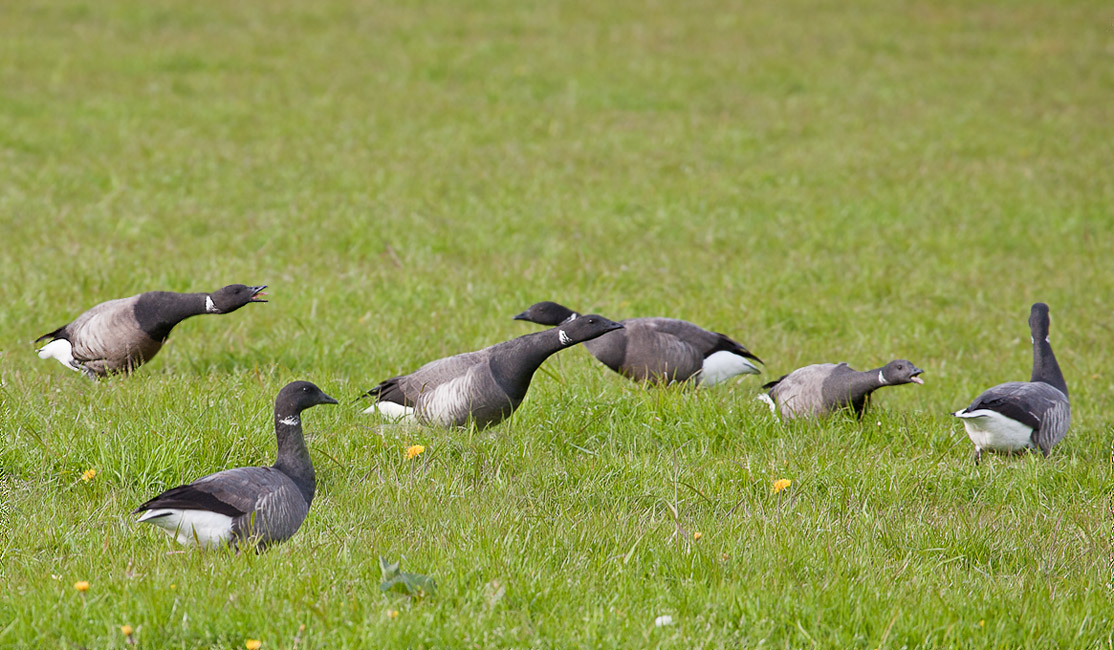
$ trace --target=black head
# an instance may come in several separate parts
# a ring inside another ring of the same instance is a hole
[[[882,375],[887,384],[894,385],[913,383],[922,384],[925,382],[918,376],[924,372],[908,360],[894,360],[887,364],[882,369]]]
[[[1034,342],[1047,341],[1049,337],[1050,323],[1049,308],[1047,304],[1038,302],[1032,305],[1029,321],[1032,337]]]
[[[337,404],[337,401],[326,394],[313,383],[306,381],[296,381],[286,385],[279,393],[276,399],[276,412],[281,412],[285,414],[296,414],[315,405],[326,404]]]
[[[623,325],[596,314],[591,314],[578,317],[558,327],[561,342],[565,345],[571,345],[594,339],[613,330],[622,329]]]
[[[259,297],[267,294],[262,293],[266,286],[248,286],[234,283],[208,295],[217,313],[230,313],[251,302],[268,302],[259,298]]]
[[[515,316],[514,320],[521,320],[549,326],[556,326],[577,318],[577,314],[565,306],[549,301],[543,301],[533,305],[523,312]]]

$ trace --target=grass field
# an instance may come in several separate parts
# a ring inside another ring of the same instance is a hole
[[[126,648],[130,639],[147,648],[324,648],[1108,648],[1114,645],[1114,434],[1111,358],[1114,230],[1114,17],[1107,2],[824,2],[453,2],[17,0],[0,5],[0,484],[0,648]],[[613,317],[677,316],[735,336],[767,362],[766,374],[704,391],[642,390],[574,348],[551,359],[536,377],[526,402],[510,422],[484,432],[398,427],[361,415],[351,400],[380,380],[431,360],[536,330],[510,317],[543,298]],[[299,535],[261,555],[187,552],[128,512],[158,491],[216,470],[273,460],[272,405],[277,389],[292,379],[310,379],[343,403],[306,412],[320,488]],[[271,303],[182,323],[158,357],[134,375],[94,383],[36,356],[31,341],[98,302],[154,289],[206,292],[232,282],[270,285]],[[1074,428],[1050,457],[991,458],[979,467],[953,412],[991,384],[1028,377],[1031,360],[1026,318],[1034,300],[1052,305],[1053,343],[1072,392]],[[760,382],[808,363],[845,360],[866,369],[898,356],[925,368],[926,385],[883,389],[867,417],[781,426],[754,397]],[[437,579],[438,593],[416,601],[380,594],[379,555]]]

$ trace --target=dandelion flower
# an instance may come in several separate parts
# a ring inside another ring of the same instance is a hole
[[[389,619],[396,619],[399,615],[399,610],[389,609],[386,614]]]
[[[412,459],[421,454],[425,451],[425,447],[422,445],[414,445],[409,447],[406,451],[406,455],[408,459]]]
[[[258,650],[262,645],[262,641],[255,639],[247,639],[245,642],[245,648],[248,650]]]
[[[75,589],[80,592],[84,592],[88,591],[90,587],[90,583],[87,581],[78,581],[73,584]]]
[[[671,615],[662,615],[655,618],[654,623],[655,627],[662,627],[669,626],[673,625],[674,621]]]
[[[124,624],[120,628],[121,633],[127,636],[131,636],[134,630],[133,630],[132,626]]]
[[[97,473],[95,469],[90,468],[83,473],[81,477],[82,481],[89,482],[95,477]]]
[[[696,540],[700,540],[702,536],[702,532],[697,531],[693,533],[693,539]]]
[[[773,493],[776,494],[789,487],[793,482],[789,479],[780,479],[775,481],[773,485]]]

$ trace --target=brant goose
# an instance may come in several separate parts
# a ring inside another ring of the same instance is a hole
[[[415,419],[444,426],[463,426],[471,422],[480,429],[496,424],[509,416],[523,401],[534,373],[549,356],[569,346],[595,338],[624,326],[597,315],[587,315],[549,330],[526,335],[473,352],[460,354],[428,363],[412,373],[391,378],[374,387],[361,397],[370,397],[376,402],[363,413],[378,412],[388,417]]]
[[[962,419],[965,430],[975,446],[975,463],[979,464],[983,450],[1010,453],[1028,449],[1040,449],[1046,458],[1053,447],[1065,437],[1070,424],[1070,408],[1067,386],[1049,341],[1050,318],[1048,306],[1042,302],[1032,305],[1029,321],[1033,346],[1033,365],[1030,382],[1010,382],[997,385],[983,392],[967,407],[952,414]]]
[[[262,547],[287,540],[298,530],[307,514],[315,494],[315,472],[304,440],[300,416],[303,410],[319,404],[338,404],[335,400],[308,381],[296,381],[285,386],[277,395],[274,414],[278,450],[276,463],[269,467],[246,467],[227,470],[206,476],[186,485],[173,488],[139,506],[132,514],[143,513],[138,520],[159,526],[182,543],[208,548],[251,541]]]
[[[779,413],[783,419],[824,416],[849,406],[861,417],[873,392],[883,386],[913,383],[924,384],[919,376],[923,371],[907,360],[894,360],[880,368],[867,371],[856,371],[845,363],[835,364],[828,363],[805,366],[764,385],[768,392],[759,395],[759,399],[767,403],[773,412]]]
[[[584,343],[590,353],[611,369],[634,381],[662,384],[692,380],[698,385],[715,385],[741,374],[760,374],[760,370],[751,361],[763,362],[743,346],[726,335],[709,331],[687,321],[667,318],[649,317],[622,320],[623,329]],[[577,313],[555,302],[538,302],[513,318],[553,327],[579,318]]]
[[[36,343],[48,338],[53,339],[37,351],[39,357],[45,359],[54,358],[67,367],[95,378],[118,372],[127,373],[153,358],[159,351],[174,327],[184,319],[201,314],[223,314],[232,312],[251,302],[268,302],[259,298],[266,286],[248,286],[238,284],[227,286],[210,294],[155,291],[101,303],[85,312],[72,322],[36,339]]]

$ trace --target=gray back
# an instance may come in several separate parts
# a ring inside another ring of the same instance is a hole
[[[254,538],[262,545],[287,540],[298,530],[308,513],[310,506],[292,479],[282,472],[272,467],[245,467],[227,470],[198,479],[192,486],[234,507],[242,513],[233,518],[233,534],[239,539]]]
[[[825,363],[805,366],[790,373],[780,380],[768,392],[778,406],[779,412],[783,419],[792,419],[798,417],[814,417],[822,415],[829,410],[825,400],[825,384],[830,377],[852,370],[844,363],[838,364]]]
[[[413,372],[399,378],[399,386],[406,398],[413,403],[418,403],[422,397],[441,385],[463,376],[470,372],[474,372],[476,368],[486,366],[490,358],[491,347],[477,351],[463,353],[429,362]]]
[[[513,354],[513,349],[507,349],[511,341],[477,351],[436,360],[397,380],[399,388],[419,419],[444,426],[462,426],[470,422],[481,428],[500,422],[512,413],[522,401],[510,397],[497,383],[491,369],[492,355],[498,353]]]
[[[670,381],[684,381],[695,375],[702,369],[705,356],[718,342],[719,336],[689,322],[675,319],[651,317],[622,320],[625,329],[610,332],[584,344],[596,358],[621,374],[633,380],[666,383]]]

